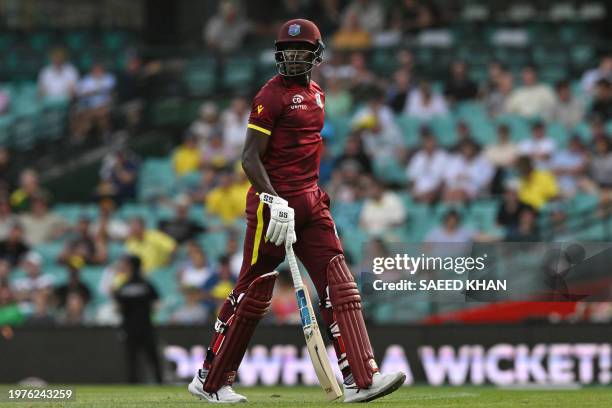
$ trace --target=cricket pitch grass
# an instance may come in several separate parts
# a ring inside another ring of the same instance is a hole
[[[381,399],[368,403],[377,407],[446,407],[450,408],[467,407],[472,408],[513,407],[567,407],[575,408],[590,407],[597,408],[612,407],[612,387],[592,387],[573,389],[501,389],[493,387],[450,387],[404,386],[394,393]],[[36,408],[65,406],[70,408],[85,407],[183,407],[208,406],[207,402],[201,401],[187,392],[186,386],[130,386],[126,385],[104,386],[66,385],[76,391],[75,400],[68,402],[7,402],[6,395],[0,400],[0,407],[28,406]],[[317,387],[236,387],[236,391],[245,395],[250,401],[246,404],[239,404],[246,407],[272,407],[285,408],[334,406],[339,402],[327,402],[321,389]],[[19,388],[15,386],[2,385],[1,389]],[[58,384],[52,388],[62,388]]]

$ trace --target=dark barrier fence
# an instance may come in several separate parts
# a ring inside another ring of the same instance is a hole
[[[499,385],[513,385],[530,383],[566,385],[579,383],[586,384],[609,384],[611,377],[611,352],[612,326],[591,324],[557,325],[535,323],[519,325],[370,327],[370,333],[377,359],[383,371],[401,369],[408,373],[407,383],[425,383],[433,385],[451,384],[455,385],[493,383]],[[126,380],[123,344],[119,330],[111,328],[69,328],[48,330],[17,328],[12,339],[0,338],[0,383],[13,383],[28,377],[37,377],[52,383],[118,383]],[[279,327],[263,326],[258,329],[239,372],[239,381],[242,385],[313,384],[317,381],[305,349],[301,328],[289,326]],[[166,380],[186,381],[200,365],[204,354],[203,342],[207,340],[210,332],[209,327],[165,327],[158,330],[160,353],[163,357]]]

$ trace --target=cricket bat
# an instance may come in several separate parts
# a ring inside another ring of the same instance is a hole
[[[343,395],[329,362],[325,345],[320,332],[307,288],[303,283],[292,246],[290,244],[286,246],[287,259],[289,264],[294,286],[304,334],[308,351],[318,379],[320,384],[325,392],[328,400],[334,400]]]

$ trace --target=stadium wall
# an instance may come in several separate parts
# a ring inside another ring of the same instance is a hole
[[[407,383],[423,383],[434,385],[494,384],[502,386],[511,386],[527,384],[545,385],[608,384],[611,378],[611,344],[600,339],[612,339],[612,326],[595,324],[555,325],[538,323],[518,325],[371,327],[370,332],[377,358],[383,370],[402,369],[408,373]],[[52,383],[119,383],[125,381],[125,367],[121,332],[113,328],[90,328],[32,329],[15,329],[11,339],[0,338],[0,383],[14,383],[29,377],[36,377]],[[266,326],[259,329],[239,371],[239,381],[242,385],[315,384],[316,378],[308,357],[301,332],[297,327],[278,327]],[[160,349],[163,355],[167,381],[180,382],[188,379],[201,364],[205,349],[201,344],[210,332],[208,327],[165,327],[158,330]],[[330,346],[329,355],[334,355]]]

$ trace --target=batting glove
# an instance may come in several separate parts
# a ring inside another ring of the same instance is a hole
[[[279,197],[266,193],[262,193],[259,195],[260,201],[270,206],[270,220],[266,234],[266,239],[278,246],[286,243],[292,244],[296,242],[294,212],[293,208],[289,207],[287,201]]]

